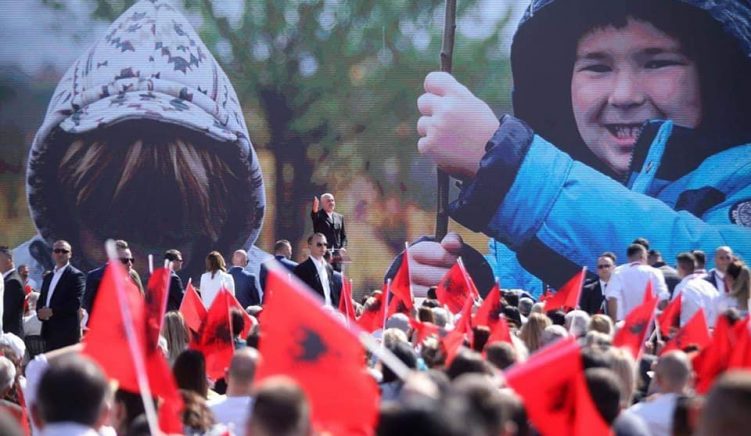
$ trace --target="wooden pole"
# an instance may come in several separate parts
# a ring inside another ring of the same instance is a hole
[[[449,73],[452,73],[453,52],[455,37],[457,0],[447,0],[446,2],[444,26],[440,56],[441,71]],[[448,231],[448,199],[449,195],[450,178],[448,174],[439,168],[437,171],[437,201],[436,216],[435,237],[437,242],[441,241]]]

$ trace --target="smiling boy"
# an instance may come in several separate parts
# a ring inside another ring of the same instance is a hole
[[[533,287],[515,280],[529,272],[556,287],[572,276],[581,264],[593,268],[598,253],[627,246],[635,237],[644,236],[669,257],[688,249],[714,250],[717,246],[731,245],[751,259],[751,132],[749,128],[751,89],[748,85],[751,9],[746,2],[722,2],[655,0],[533,0],[512,42],[511,62],[514,79],[514,117],[504,115],[499,122],[489,107],[447,73],[430,73],[425,80],[426,93],[419,98],[418,150],[465,183],[459,198],[451,206],[451,216],[466,227],[491,235],[491,256],[504,287]],[[441,249],[424,250],[413,273],[423,283],[438,275],[451,251],[445,241]]]

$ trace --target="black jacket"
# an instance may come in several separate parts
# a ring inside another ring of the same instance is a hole
[[[79,312],[86,282],[85,274],[69,264],[63,272],[52,295],[49,307],[46,303],[50,285],[54,274],[50,272],[44,277],[37,306],[38,308],[47,307],[51,308],[53,312],[52,317],[42,322],[42,336],[46,342],[45,350],[49,351],[79,342],[81,337],[80,333]]]
[[[338,249],[347,246],[347,240],[343,216],[339,213],[333,212],[331,217],[328,216],[325,211],[321,209],[317,212],[311,212],[311,218],[313,222],[313,228],[315,233],[321,233],[325,235],[330,248]]]
[[[308,258],[307,260],[299,264],[294,270],[294,274],[310,287],[313,291],[319,295],[321,299],[325,299],[323,287],[316,267],[311,258]],[[328,265],[326,267],[329,282],[331,302],[334,308],[338,308],[341,289],[341,280],[336,281],[334,277],[334,272],[332,267]]]
[[[15,270],[4,279],[3,313],[2,320],[2,331],[8,333],[12,333],[22,338],[24,337],[23,328],[23,315],[25,298],[25,294],[22,279],[16,270]]]

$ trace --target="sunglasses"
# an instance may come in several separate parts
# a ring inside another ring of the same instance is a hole
[[[323,243],[320,242],[316,243],[316,246],[319,247],[327,247],[328,245],[327,243]]]
[[[54,249],[53,248],[53,252],[57,254],[65,254],[70,253],[70,250],[58,248]]]
[[[129,263],[134,263],[134,258],[120,258],[121,263],[127,265]]]
[[[611,265],[597,265],[597,268],[600,269],[604,269],[612,267]]]

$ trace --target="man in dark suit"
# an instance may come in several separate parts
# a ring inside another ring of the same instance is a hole
[[[0,271],[3,275],[4,286],[5,290],[2,299],[3,303],[2,320],[2,331],[8,333],[12,333],[23,339],[24,334],[23,329],[23,317],[25,296],[23,280],[15,267],[10,249],[4,246],[0,248]]]
[[[330,193],[326,193],[321,196],[322,209],[320,207],[318,198],[314,196],[313,206],[311,212],[311,218],[313,222],[313,229],[314,233],[320,233],[325,236],[333,255],[333,266],[335,270],[341,271],[341,262],[346,253],[347,240],[343,216],[341,214],[334,212],[335,206],[335,201],[334,196]]]
[[[248,256],[246,250],[237,250],[233,253],[232,262],[232,266],[228,272],[232,275],[235,285],[235,297],[242,306],[244,308],[261,304],[261,299],[256,284],[256,277],[244,269],[248,264]]]
[[[306,284],[323,299],[325,305],[338,308],[341,289],[341,281],[338,287],[334,280],[334,272],[332,268],[324,258],[327,248],[326,236],[320,233],[316,233],[308,238],[308,244],[310,251],[310,255],[308,259],[297,266],[294,270],[294,274]]]
[[[82,302],[82,306],[90,317],[93,310],[95,301],[99,286],[103,277],[106,264],[91,271],[86,275],[86,287]],[[140,291],[143,296],[144,290],[142,282],[137,272],[133,267],[135,260],[127,242],[123,240],[116,240],[115,244],[119,260],[125,267],[131,279]]]
[[[681,280],[676,269],[668,265],[663,259],[661,253],[657,250],[653,249],[649,251],[648,258],[648,264],[653,267],[662,270],[665,281],[671,296],[672,297],[675,287]]]
[[[175,273],[183,267],[184,260],[180,251],[173,249],[165,251],[164,259],[170,262],[170,279],[166,311],[178,311],[181,304],[184,293],[184,288],[181,278]]]
[[[604,293],[608,283],[615,269],[616,257],[612,252],[604,252],[597,260],[597,269],[598,279],[584,285],[582,289],[582,295],[580,299],[580,308],[591,315],[599,313],[605,313],[604,301],[605,301]]]
[[[291,260],[292,254],[292,249],[291,244],[287,239],[283,239],[276,242],[274,246],[274,259],[280,263],[291,273],[293,272],[298,263]],[[268,268],[264,261],[260,268],[260,286],[265,296],[266,288],[266,281],[268,273]]]
[[[85,274],[73,267],[69,262],[73,250],[67,241],[60,240],[53,243],[53,259],[55,263],[54,270],[44,277],[37,306],[37,315],[42,324],[42,336],[45,341],[45,351],[50,351],[79,342],[81,337],[79,314],[86,281]]]

